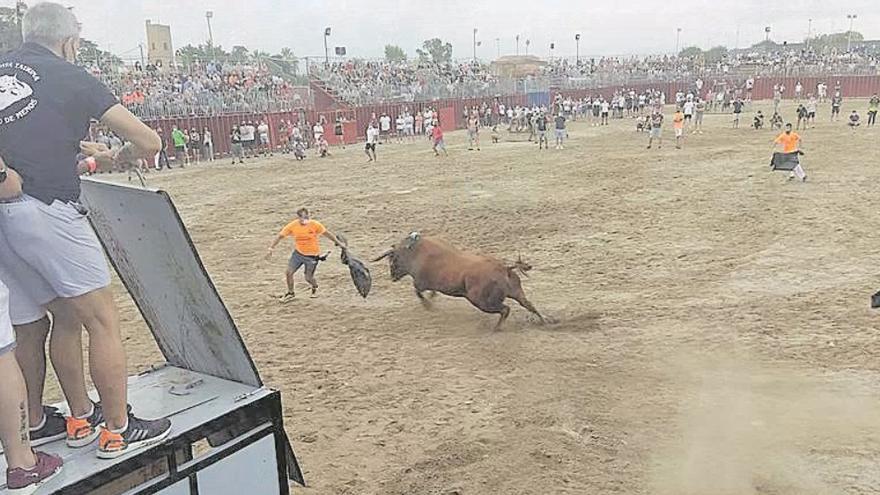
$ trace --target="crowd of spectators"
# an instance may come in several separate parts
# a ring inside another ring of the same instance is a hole
[[[569,89],[720,78],[733,79],[767,76],[877,75],[880,56],[861,47],[852,51],[817,51],[807,48],[783,48],[778,50],[730,52],[710,62],[705,54],[690,56],[606,57],[574,60],[562,58],[552,60],[543,67],[542,72],[526,81],[495,76],[489,64],[474,61],[455,63],[369,61],[353,59],[329,64],[317,63],[309,67],[309,73],[348,104],[359,105],[389,102],[411,102],[445,98],[489,97],[524,92],[527,85],[531,92],[556,87]],[[189,116],[205,116],[233,113],[254,113],[292,110],[310,105],[308,90],[271,73],[259,64],[223,64],[212,62],[170,69],[152,65],[142,67],[138,64],[110,70],[89,69],[106,83],[129,109],[142,118]]]
[[[742,51],[725,54],[714,60],[708,60],[704,54],[689,56],[608,57],[581,60],[580,63],[566,59],[553,60],[544,67],[543,74],[552,80],[554,85],[565,87],[592,87],[636,83],[687,81],[699,78],[721,77],[788,76],[876,75],[880,66],[880,56],[864,48],[853,50],[849,52],[833,50],[821,52],[808,48],[761,51]]]
[[[126,107],[142,118],[215,115],[225,113],[246,113],[290,110],[307,105],[308,94],[292,84],[260,67],[249,65],[233,65],[227,66],[217,63],[188,65],[184,68],[166,69],[150,65],[142,69],[139,64],[112,71],[102,71],[92,68],[92,72],[106,83]]]
[[[503,93],[508,94],[515,90],[516,82],[496,77],[491,72],[488,65],[477,62],[454,63],[369,61],[349,60],[330,64],[316,64],[310,67],[310,73],[321,79],[342,98],[350,104],[366,104],[390,101],[420,101],[438,98],[469,97],[480,97]]]

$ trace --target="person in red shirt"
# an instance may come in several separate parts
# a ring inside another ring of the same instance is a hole
[[[439,151],[442,149],[444,156],[449,156],[445,146],[444,137],[442,129],[439,120],[437,120],[432,130],[433,151],[435,152],[435,157],[440,155]]]

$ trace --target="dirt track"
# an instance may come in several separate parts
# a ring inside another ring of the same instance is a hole
[[[843,123],[829,125],[824,104],[819,128],[803,132],[809,182],[794,183],[767,168],[772,131],[729,130],[730,116],[708,116],[706,134],[688,137],[684,150],[673,149],[671,124],[662,150],[649,150],[629,119],[602,128],[574,123],[566,150],[540,152],[528,142],[485,143],[481,152],[467,152],[462,133],[449,134],[450,158],[435,159],[426,143],[380,145],[380,163],[367,166],[360,146],[334,151],[333,158],[296,163],[284,156],[234,167],[225,162],[149,176],[150,183],[171,192],[208,269],[237,322],[266,382],[284,392],[286,423],[314,494],[774,494],[880,494],[879,314],[868,309],[869,295],[880,288],[877,204],[879,127],[851,134]],[[357,253],[373,256],[412,230],[441,235],[460,246],[513,259],[519,252],[537,267],[524,285],[534,304],[562,322],[538,327],[516,306],[504,331],[491,332],[495,320],[459,300],[440,300],[434,312],[423,311],[407,281],[392,285],[385,265],[374,266],[374,293],[360,301],[337,260],[321,265],[322,298],[281,305],[272,297],[283,292],[284,252],[268,263],[261,260],[271,238],[302,204],[333,231],[345,233]],[[120,296],[133,371],[160,358],[131,303]],[[844,106],[864,112],[865,102]]]

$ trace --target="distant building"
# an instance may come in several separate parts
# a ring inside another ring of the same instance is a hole
[[[170,67],[174,60],[174,50],[172,41],[170,25],[154,24],[148,19],[145,24],[146,28],[147,48],[147,57],[148,63],[156,64],[159,61],[163,67]]]
[[[508,55],[499,58],[491,63],[490,69],[494,75],[504,77],[518,78],[533,75],[539,75],[542,69],[547,63],[538,57],[529,55]]]

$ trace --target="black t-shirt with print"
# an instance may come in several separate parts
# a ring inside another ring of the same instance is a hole
[[[0,56],[0,153],[7,164],[22,176],[24,192],[48,204],[57,199],[64,201],[77,201],[80,195],[80,181],[76,166],[76,159],[80,141],[87,137],[90,119],[99,119],[118,101],[108,88],[81,68],[69,63],[42,46],[26,42],[17,50]]]

